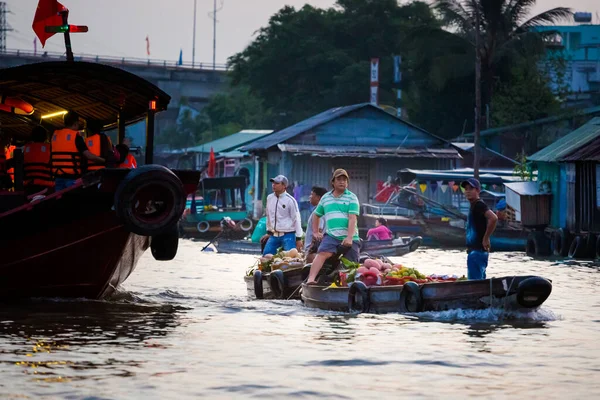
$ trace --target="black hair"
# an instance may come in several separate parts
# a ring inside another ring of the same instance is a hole
[[[77,123],[79,119],[79,115],[76,112],[70,111],[64,115],[63,119],[65,127],[70,127],[76,123]]]
[[[34,142],[38,143],[42,143],[46,141],[48,136],[48,134],[47,130],[43,127],[38,125],[39,126],[34,127],[31,134],[31,140]]]
[[[87,121],[87,133],[89,134],[93,134],[101,132],[103,129],[103,124],[101,121],[97,120],[91,120]]]
[[[327,189],[324,188],[319,186],[313,186],[311,189],[311,191],[315,193],[317,196],[322,197],[326,192],[327,194]]]
[[[378,219],[377,217],[377,222],[378,220],[380,224],[387,227],[387,220],[385,218],[381,217],[380,217]]]

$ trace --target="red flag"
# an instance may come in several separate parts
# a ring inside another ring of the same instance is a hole
[[[207,176],[212,179],[215,175],[216,171],[216,161],[214,151],[212,147],[211,148],[209,158],[207,172]]]
[[[32,27],[44,48],[46,40],[56,33],[51,33],[45,32],[45,26],[63,26],[62,16],[58,13],[69,10],[56,0],[39,0]]]

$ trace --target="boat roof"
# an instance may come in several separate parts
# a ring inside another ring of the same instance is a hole
[[[50,130],[63,128],[62,116],[42,119],[43,116],[63,111],[75,111],[85,120],[100,120],[106,129],[116,128],[119,112],[127,126],[145,118],[152,100],[156,101],[156,112],[165,111],[170,101],[170,96],[149,81],[122,69],[101,64],[77,61],[55,61],[22,65],[1,70],[0,77],[0,95],[14,97],[32,104],[35,112],[31,115],[18,115],[0,111],[0,130],[3,135],[11,137],[28,137],[33,126],[41,124]]]
[[[405,183],[409,183],[413,180],[426,180],[430,181],[437,180],[447,181],[452,180],[458,183],[463,180],[473,177],[473,169],[469,168],[451,170],[428,170],[402,169],[397,172],[397,176]],[[506,182],[522,181],[522,179],[513,175],[515,173],[511,170],[496,169],[481,169],[479,179],[482,184],[495,184],[500,185]]]

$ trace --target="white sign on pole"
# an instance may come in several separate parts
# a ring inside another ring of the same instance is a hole
[[[370,80],[371,84],[375,83],[376,84],[378,83],[379,71],[379,59],[377,58],[372,58],[371,61],[371,75]]]
[[[400,65],[401,67],[401,56],[394,56],[394,83],[398,83],[400,82],[402,77],[401,70]]]
[[[378,88],[377,86],[373,86],[369,89],[371,89],[370,98],[370,103],[374,105],[377,105],[378,103]]]

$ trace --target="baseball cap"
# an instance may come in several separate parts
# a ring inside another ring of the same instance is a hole
[[[343,169],[336,169],[334,172],[331,180],[333,181],[339,176],[345,176],[349,181],[349,176],[347,172]]]
[[[270,179],[271,182],[278,183],[282,183],[286,186],[288,186],[288,179],[283,175],[279,175],[275,177]]]
[[[479,181],[477,179],[473,178],[470,178],[462,182],[461,183],[461,187],[465,188],[465,187],[467,184],[471,186],[476,189],[481,190],[481,186]]]

